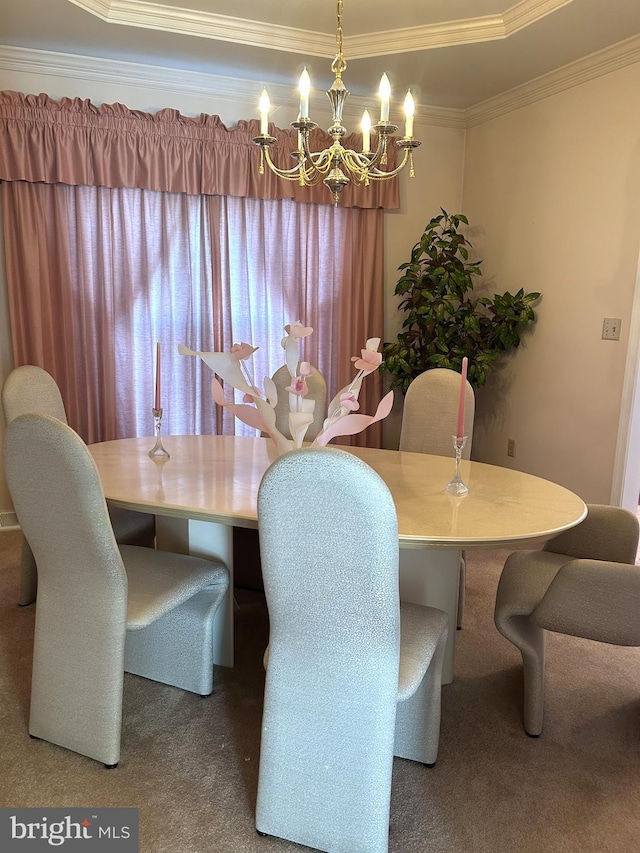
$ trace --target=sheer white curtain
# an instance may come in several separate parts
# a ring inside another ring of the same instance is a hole
[[[285,324],[297,320],[314,328],[314,334],[303,342],[301,357],[315,365],[324,375],[331,393],[338,388],[338,318],[344,266],[344,211],[331,207],[282,201],[213,197],[210,201],[212,235],[211,242],[218,254],[220,275],[220,297],[222,308],[225,342],[247,342],[259,348],[248,365],[253,371],[255,384],[261,389],[264,376],[271,376],[284,362],[281,344]],[[250,428],[236,421],[235,434],[256,434]],[[225,432],[233,430],[231,414],[225,412]]]
[[[153,403],[155,343],[161,342],[163,431],[177,433],[215,433],[215,410],[207,390],[211,371],[199,360],[178,355],[178,344],[186,343],[202,350],[214,350],[213,278],[206,197],[128,189],[111,190],[87,187],[80,190],[83,206],[78,213],[79,220],[91,219],[93,210],[99,211],[100,235],[97,241],[84,240],[81,249],[83,272],[75,298],[86,301],[93,276],[104,277],[104,287],[113,297],[115,415],[117,436],[147,435],[152,431],[151,408]]]

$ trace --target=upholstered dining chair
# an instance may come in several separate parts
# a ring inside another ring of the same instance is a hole
[[[445,456],[455,457],[452,437],[456,429],[461,377],[456,371],[444,368],[432,368],[417,376],[410,384],[405,396],[402,419],[399,450]],[[475,396],[471,385],[467,380],[465,395],[464,428],[467,439],[462,452],[462,459],[470,459],[475,413]],[[463,551],[461,555],[457,621],[457,627],[461,629],[463,620],[466,580],[466,558]]]
[[[640,566],[635,565],[638,542],[638,518],[626,509],[602,505],[588,505],[588,514],[581,523],[548,541],[541,550],[526,550],[513,553],[506,560],[498,586],[495,609],[495,624],[500,633],[518,648],[522,657],[524,676],[524,727],[527,734],[536,738],[542,732],[544,712],[546,631],[550,631],[622,646],[640,646]]]
[[[438,751],[442,665],[448,618],[441,610],[399,602],[397,516],[391,493],[379,475],[357,457],[335,447],[294,450],[275,461],[265,474],[258,494],[258,517],[264,583],[270,621],[255,827],[260,834],[273,835],[325,851],[387,851],[393,755],[433,765]]]
[[[119,762],[124,671],[207,696],[213,690],[213,619],[229,585],[229,571],[222,563],[130,545],[117,545],[97,470],[85,443],[69,426],[50,416],[27,414],[16,417],[7,428],[4,451],[5,472],[18,518],[33,549],[40,577],[36,606],[29,734],[113,766]]]
[[[315,400],[314,418],[305,435],[305,441],[311,441],[316,437],[322,427],[326,414],[327,389],[325,380],[321,372],[317,371],[308,377],[306,381],[308,389],[307,399]],[[276,418],[276,428],[284,435],[290,438],[289,420],[290,406],[289,393],[286,389],[291,383],[291,377],[287,365],[282,365],[271,377],[277,388],[278,400],[275,408]]]
[[[46,370],[34,365],[24,365],[10,371],[2,390],[2,402],[6,425],[19,415],[27,413],[46,414],[55,417],[66,424],[67,418],[60,390],[52,376]],[[118,543],[153,547],[155,539],[155,519],[153,515],[115,507],[109,507],[109,513]],[[19,604],[28,605],[35,600],[37,589],[37,569],[31,548],[25,536],[22,547]]]

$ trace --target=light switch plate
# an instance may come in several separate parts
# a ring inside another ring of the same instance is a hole
[[[607,340],[620,340],[620,335],[621,319],[617,318],[604,318],[602,333],[602,339]]]

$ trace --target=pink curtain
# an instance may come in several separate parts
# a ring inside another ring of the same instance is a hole
[[[195,178],[230,181],[222,168],[213,169],[201,138],[205,128],[233,140],[226,171],[232,174],[241,147],[253,173],[260,156],[251,142],[238,145],[235,134],[249,131],[227,131],[214,116],[190,121],[169,110],[150,117],[117,105],[98,109],[85,101],[51,102],[47,97],[0,93],[0,168],[10,313],[15,364],[35,363],[52,372],[61,387],[70,422],[88,442],[149,433],[155,340],[163,342],[163,375],[167,428],[173,432],[243,431],[234,421],[214,412],[208,390],[210,372],[198,359],[177,356],[179,342],[199,350],[224,349],[243,339],[260,347],[254,360],[257,384],[282,364],[282,325],[298,318],[316,329],[303,355],[325,374],[331,395],[354,376],[350,356],[358,354],[368,337],[382,336],[382,208],[350,208],[204,192],[158,190],[156,183]],[[68,185],[68,181],[108,174],[102,155],[134,186]],[[381,395],[380,377],[376,373],[366,380],[361,398],[362,412],[373,413]],[[375,425],[356,439],[374,446],[379,444],[380,432]],[[91,115],[100,117],[97,129],[89,127]],[[138,130],[121,134],[128,122]],[[81,144],[74,156],[72,138]],[[166,139],[167,124],[175,131]],[[200,131],[190,139],[187,129]],[[148,181],[155,186],[135,189]]]
[[[130,110],[121,104],[95,106],[90,101],[77,98],[54,101],[44,94],[34,96],[4,90],[0,95],[0,180],[58,183],[118,188],[123,187],[182,193],[278,199],[286,198],[320,204],[332,204],[332,196],[323,184],[310,188],[276,177],[266,166],[264,175],[259,174],[260,152],[252,140],[259,132],[259,121],[240,122],[236,128],[228,129],[217,116],[203,114],[198,118],[185,117],[175,110],[165,109],[153,114]],[[341,207],[399,208],[398,181],[391,179],[355,189],[347,186],[341,197]],[[269,130],[277,139],[272,155],[278,166],[291,168],[290,152],[296,148],[296,132],[270,126]],[[326,133],[316,129],[314,133],[314,147],[326,147],[330,140]],[[390,145],[388,169],[396,162],[396,146]],[[346,137],[345,147],[358,147],[357,137]]]

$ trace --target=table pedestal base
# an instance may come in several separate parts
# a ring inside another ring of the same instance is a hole
[[[233,527],[219,523],[162,516],[156,516],[156,542],[158,549],[187,554],[204,558],[218,558],[228,567],[230,575],[229,588],[216,613],[214,621],[214,664],[233,668],[234,661],[233,590]]]
[[[460,564],[461,552],[457,550],[442,550],[401,548],[399,574],[400,600],[431,606],[442,610],[448,614],[448,636],[444,659],[442,684],[453,682],[453,668],[457,621],[457,605],[459,590]]]

